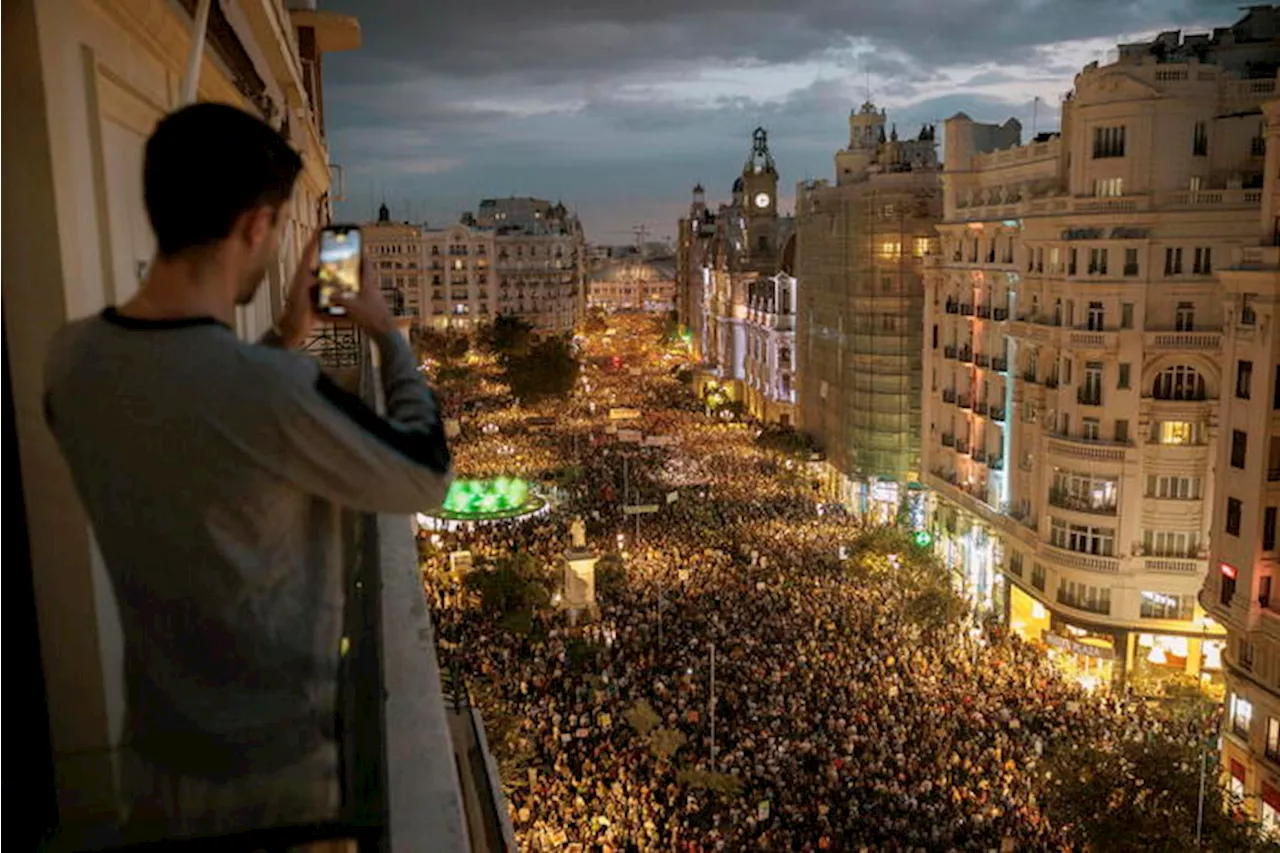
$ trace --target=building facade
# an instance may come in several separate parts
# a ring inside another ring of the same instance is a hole
[[[423,327],[466,329],[489,323],[504,314],[521,318],[543,333],[560,334],[572,331],[585,309],[585,241],[581,224],[563,205],[527,198],[482,200],[478,215],[465,214],[457,224],[442,228],[393,223],[384,204],[377,222],[362,226],[387,298]]]
[[[1049,648],[1052,656],[1087,685],[1126,681],[1147,692],[1185,681],[1214,689],[1221,681],[1222,630],[1196,601],[1209,564],[1210,514],[1218,498],[1213,451],[1222,435],[1219,406],[1227,376],[1222,369],[1223,308],[1218,270],[1257,231],[1265,150],[1259,105],[1275,91],[1275,76],[1250,77],[1261,65],[1236,48],[1254,38],[1248,16],[1245,25],[1214,32],[1224,53],[1204,48],[1189,55],[1127,45],[1117,63],[1086,66],[1062,105],[1061,131],[1019,145],[1012,126],[981,126],[962,114],[946,122],[945,212],[939,254],[931,259],[926,302],[924,479],[935,493],[935,541],[978,602],[1006,615],[1014,631]]]
[[[818,181],[801,184],[797,196],[796,275],[798,286],[796,349],[799,379],[798,424],[825,452],[830,493],[854,511],[883,521],[894,518],[909,495],[919,492],[920,408],[924,257],[934,250],[936,224],[941,216],[940,182],[933,128],[925,126],[915,139],[899,140],[896,128],[886,133],[886,114],[869,103],[850,113],[850,145],[835,155],[836,182]]]
[[[116,757],[125,718],[121,632],[110,584],[75,489],[43,418],[44,360],[51,335],[64,324],[127,301],[135,294],[155,251],[141,192],[144,143],[162,116],[184,104],[182,91],[196,39],[195,3],[16,0],[5,4],[3,64],[6,244],[3,262],[7,429],[17,438],[9,480],[13,511],[24,516],[27,549],[10,567],[31,586],[14,612],[23,616],[18,640],[27,651],[9,674],[24,690],[21,726],[40,753],[47,732],[57,795],[57,818],[64,824],[111,824],[119,819]],[[330,164],[324,130],[321,78],[324,53],[359,47],[360,27],[350,16],[310,9],[290,10],[279,0],[247,0],[208,6],[207,36],[196,61],[195,99],[227,103],[254,113],[281,130],[303,159],[280,249],[254,302],[238,310],[236,332],[247,340],[263,335],[279,312],[310,236],[329,217]]]
[[[672,257],[645,257],[638,252],[636,254],[602,259],[588,277],[587,291],[589,308],[613,312],[635,312],[666,313],[675,310],[675,263]]]
[[[1227,688],[1226,713],[1222,733],[1222,765],[1231,786],[1257,818],[1273,831],[1280,831],[1280,589],[1272,590],[1277,571],[1277,514],[1280,509],[1280,334],[1275,326],[1280,319],[1280,157],[1280,100],[1266,103],[1265,180],[1260,219],[1252,239],[1219,274],[1224,307],[1222,362],[1224,377],[1219,409],[1220,439],[1216,448],[1217,487],[1214,494],[1209,567],[1200,601],[1212,617],[1226,628],[1229,639],[1224,657]]]
[[[690,331],[692,351],[702,364],[697,379],[699,393],[741,404],[745,413],[756,420],[778,423],[791,423],[793,397],[790,361],[778,357],[790,348],[790,317],[780,318],[777,310],[788,307],[795,290],[790,270],[783,270],[783,257],[794,230],[794,219],[778,215],[778,174],[764,127],[753,131],[751,150],[733,187],[731,201],[712,214],[707,210],[703,188],[697,185],[689,216],[680,221],[676,271],[677,309]]]

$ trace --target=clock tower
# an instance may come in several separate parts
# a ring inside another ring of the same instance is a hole
[[[776,236],[778,174],[767,141],[767,131],[759,126],[753,133],[751,151],[744,165],[742,176],[743,189],[742,202],[745,216],[748,241],[748,252],[759,261],[772,260],[777,251]]]

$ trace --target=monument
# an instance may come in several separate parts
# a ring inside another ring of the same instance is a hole
[[[569,525],[570,543],[563,555],[563,594],[561,605],[569,611],[571,621],[576,622],[584,611],[594,617],[598,611],[595,594],[595,567],[598,557],[587,547],[585,523],[580,516],[576,516]]]

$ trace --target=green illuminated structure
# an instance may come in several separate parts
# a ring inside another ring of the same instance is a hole
[[[444,518],[460,520],[483,520],[511,518],[535,511],[543,506],[543,501],[531,493],[528,483],[520,478],[499,477],[490,480],[458,479],[452,483],[440,513],[432,513]]]

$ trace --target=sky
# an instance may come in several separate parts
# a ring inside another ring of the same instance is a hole
[[[725,201],[750,149],[752,129],[763,125],[780,174],[781,209],[789,210],[796,181],[833,177],[833,153],[848,143],[848,113],[870,97],[905,136],[963,110],[976,120],[1001,122],[1013,115],[1023,123],[1024,136],[1058,128],[1059,102],[1083,64],[1107,61],[1117,43],[1144,40],[1165,29],[1203,31],[1237,21],[1239,3],[1216,0],[591,0],[493,0],[449,3],[414,0],[319,0],[322,8],[358,16],[364,35],[361,49],[324,57],[326,123],[333,162],[344,167],[346,200],[337,206],[340,218],[366,222],[384,200],[396,219],[446,226],[487,196],[530,195],[562,202],[579,213],[592,243],[632,243],[639,225],[654,239],[671,236],[689,204],[692,185],[702,182],[710,204]]]

